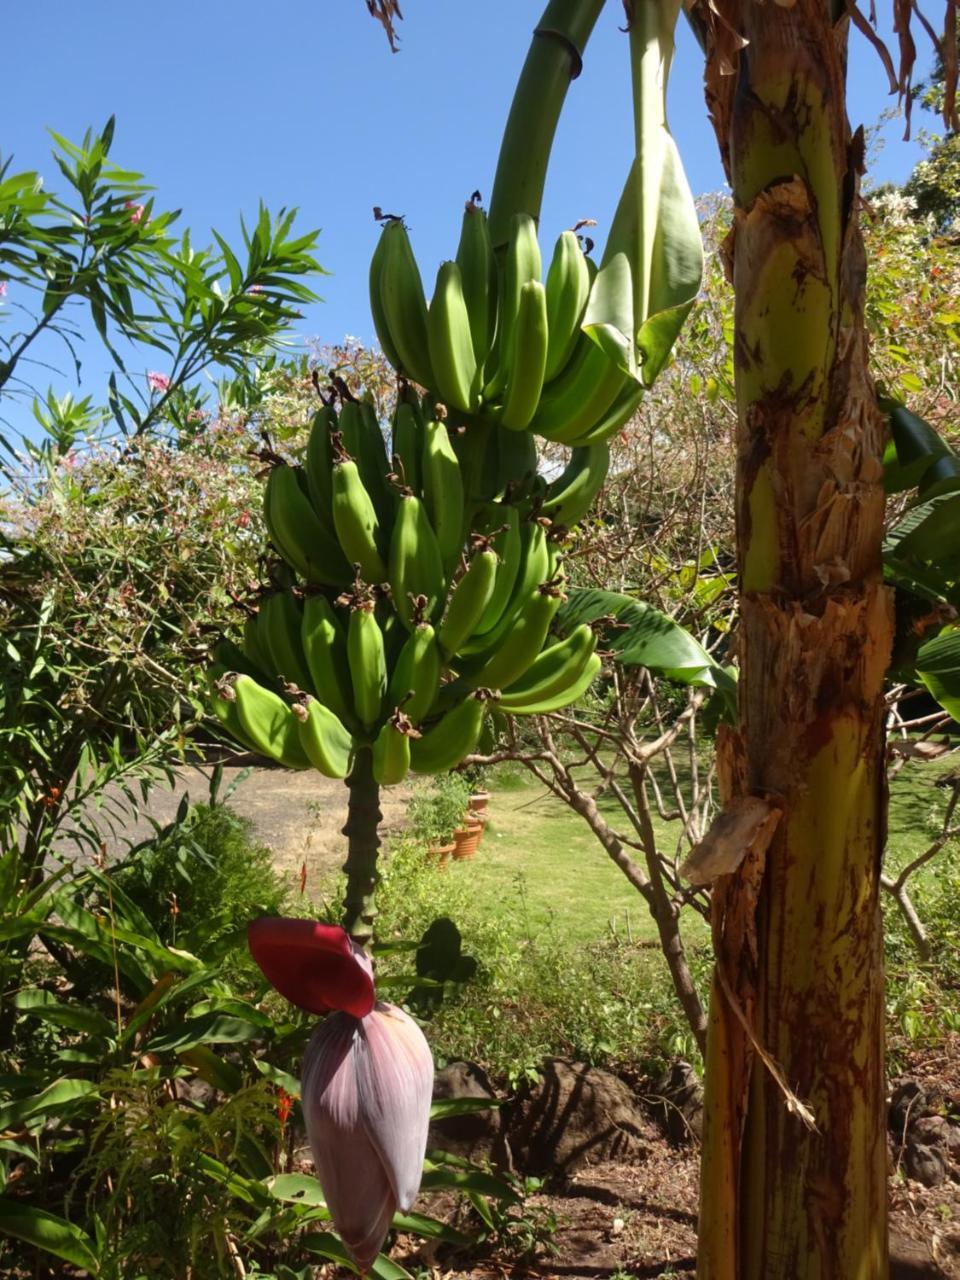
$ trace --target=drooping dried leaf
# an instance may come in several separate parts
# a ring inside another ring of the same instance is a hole
[[[392,53],[398,51],[398,38],[393,24],[395,19],[401,21],[403,17],[398,0],[365,0],[369,12],[383,27],[388,39]]]

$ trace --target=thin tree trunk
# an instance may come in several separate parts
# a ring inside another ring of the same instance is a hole
[[[739,426],[737,510],[741,603],[739,728],[721,740],[720,773],[726,800],[749,794],[774,800],[783,812],[767,853],[749,853],[737,872],[719,879],[712,899],[716,960],[708,1043],[698,1276],[706,1280],[876,1280],[887,1275],[882,940],[878,897],[884,828],[883,683],[891,641],[891,605],[880,567],[882,425],[868,375],[863,311],[864,253],[856,219],[862,136],[851,137],[845,114],[846,18],[834,25],[823,0],[798,0],[791,6],[730,0],[720,12],[748,41],[728,76],[715,42],[708,62],[707,95],[734,195],[734,227],[728,245],[736,297],[735,354]],[[811,1109],[816,1128],[808,1128],[786,1093],[787,1086]],[[717,23],[711,39],[722,42],[728,29]]]
[[[373,777],[372,750],[366,747],[357,752],[351,772],[347,779],[348,795],[348,817],[342,832],[348,838],[348,856],[343,868],[347,878],[344,927],[357,943],[367,947],[373,938],[373,923],[376,915],[375,892],[379,877],[377,862],[380,845],[379,826],[382,816],[379,804],[379,785]]]
[[[630,765],[630,775],[636,803],[636,809],[650,881],[647,897],[648,905],[658,931],[661,948],[669,969],[677,997],[683,1009],[701,1055],[705,1058],[707,1045],[707,1017],[688,965],[680,927],[680,910],[665,882],[645,788],[646,766]]]

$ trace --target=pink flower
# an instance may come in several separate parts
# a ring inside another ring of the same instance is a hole
[[[153,371],[147,372],[147,380],[151,391],[165,393],[171,385],[169,377],[159,372]]]
[[[332,1220],[360,1271],[365,1274],[377,1256],[395,1213],[410,1209],[419,1190],[429,1122],[434,1066],[427,1042],[417,1024],[398,1007],[376,1000],[371,963],[363,950],[339,927],[303,920],[264,918],[249,925],[248,942],[253,957],[272,985],[295,1004],[317,1014],[333,1010],[315,1030],[304,1054],[301,1072],[301,1103],[316,1170]]]
[[[0,298],[6,297],[8,286],[8,281],[0,281]]]
[[[133,201],[126,201],[124,208],[131,210],[130,217],[130,221],[136,225],[142,220],[145,210],[145,205],[138,204]]]
[[[252,284],[247,291],[248,294],[262,294],[264,291],[264,287],[259,284]]]

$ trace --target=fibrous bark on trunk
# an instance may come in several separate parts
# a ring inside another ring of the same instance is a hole
[[[737,533],[740,577],[740,716],[738,729],[722,737],[720,768],[727,800],[756,796],[776,803],[782,814],[767,848],[750,851],[737,871],[719,878],[713,895],[713,928],[717,962],[709,1031],[698,1275],[702,1280],[873,1280],[886,1275],[886,1148],[884,1119],[882,943],[878,897],[884,831],[883,686],[892,635],[891,602],[882,582],[882,423],[869,377],[863,314],[865,262],[857,221],[862,139],[850,133],[845,111],[846,19],[834,24],[824,0],[797,0],[788,6],[734,0],[711,8],[707,96],[734,195],[734,225],[727,248],[735,294],[735,357],[738,409]],[[814,1127],[808,1127],[789,1090],[811,1111]]]

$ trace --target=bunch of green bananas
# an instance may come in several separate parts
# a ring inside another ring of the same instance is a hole
[[[291,768],[315,768],[329,777],[344,778],[359,747],[372,746],[375,777],[383,784],[399,783],[409,770],[433,774],[455,766],[476,747],[489,706],[514,714],[540,714],[557,709],[580,697],[600,670],[592,629],[584,625],[557,643],[546,643],[562,595],[563,579],[555,533],[582,517],[607,474],[607,445],[576,449],[568,470],[547,486],[532,473],[528,483],[492,500],[472,493],[439,406],[405,392],[394,415],[389,463],[383,434],[371,406],[350,401],[321,409],[315,416],[302,466],[274,465],[264,491],[265,520],[273,545],[300,580],[296,585],[267,589],[247,620],[242,646],[220,642],[209,678],[214,710],[238,742]]]
[[[514,215],[505,254],[498,260],[491,241],[485,212],[471,200],[465,209],[456,260],[441,263],[429,307],[405,226],[400,218],[387,219],[370,265],[370,301],[378,338],[388,359],[403,376],[427,389],[463,423],[493,423],[510,432],[532,432],[554,442],[572,446],[587,446],[608,441],[636,411],[645,388],[583,328],[598,270],[571,229],[559,235],[544,284],[536,221],[525,212]]]

